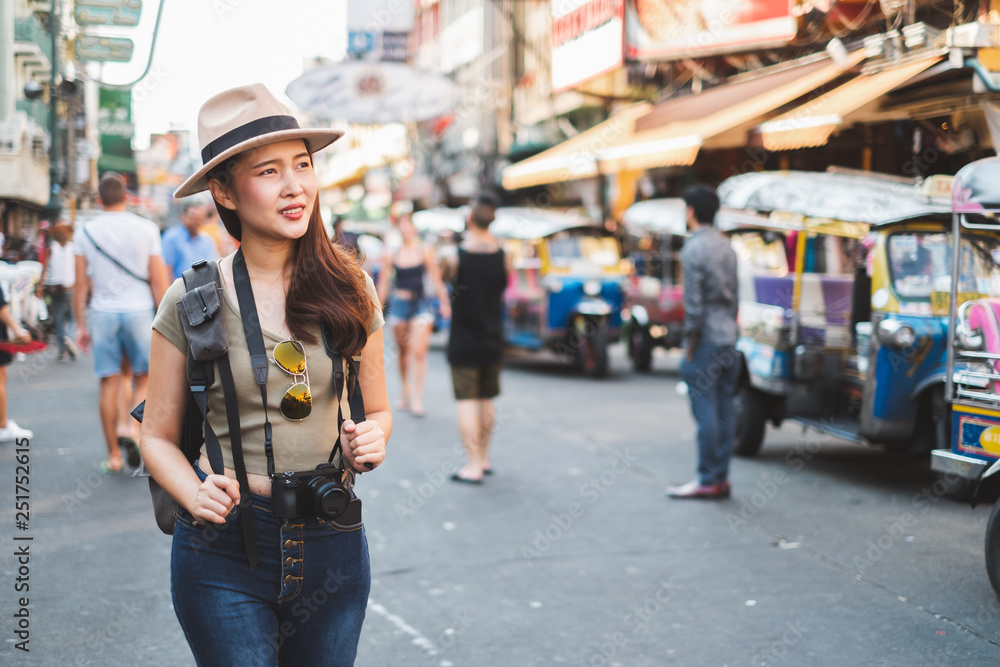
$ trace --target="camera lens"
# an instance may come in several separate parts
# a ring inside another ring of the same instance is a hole
[[[345,512],[349,504],[350,498],[346,490],[334,482],[322,477],[316,477],[309,482],[307,487],[310,493],[312,506],[317,516],[334,518]]]

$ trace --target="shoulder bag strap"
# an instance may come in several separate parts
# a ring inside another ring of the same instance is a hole
[[[83,228],[83,233],[98,252],[127,274],[136,279],[150,286],[150,280],[140,276],[125,266],[102,248],[95,242],[86,227]]]

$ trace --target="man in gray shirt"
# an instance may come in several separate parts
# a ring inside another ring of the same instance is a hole
[[[680,368],[682,378],[687,384],[692,413],[697,424],[698,479],[678,487],[667,488],[668,495],[677,498],[724,498],[730,495],[728,475],[735,425],[733,400],[739,373],[738,353],[735,347],[738,335],[737,322],[738,296],[737,257],[727,238],[714,228],[714,220],[719,207],[719,198],[709,186],[697,185],[684,192],[688,228],[691,233],[681,252],[684,285],[685,333],[686,342],[685,355]]]

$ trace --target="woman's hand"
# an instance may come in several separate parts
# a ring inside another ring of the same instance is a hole
[[[14,327],[13,332],[15,342],[26,343],[30,343],[32,339],[31,338],[31,334],[27,331],[20,327]]]
[[[240,501],[240,495],[238,482],[223,475],[210,474],[202,483],[196,494],[193,506],[190,511],[193,517],[199,522],[206,521],[219,524],[225,523],[226,517]]]
[[[348,462],[357,472],[364,472],[380,465],[385,460],[386,442],[385,435],[379,422],[372,419],[357,423],[349,419],[344,422],[341,431],[341,447]],[[371,468],[365,465],[371,463]]]

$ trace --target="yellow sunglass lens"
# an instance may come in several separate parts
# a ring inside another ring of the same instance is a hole
[[[296,383],[289,388],[281,399],[280,410],[282,415],[289,420],[302,420],[309,416],[311,412],[311,397],[308,386],[304,383]]]
[[[301,344],[296,341],[283,341],[274,348],[273,356],[276,363],[289,373],[296,375],[300,375],[304,374],[306,367],[305,354]]]

